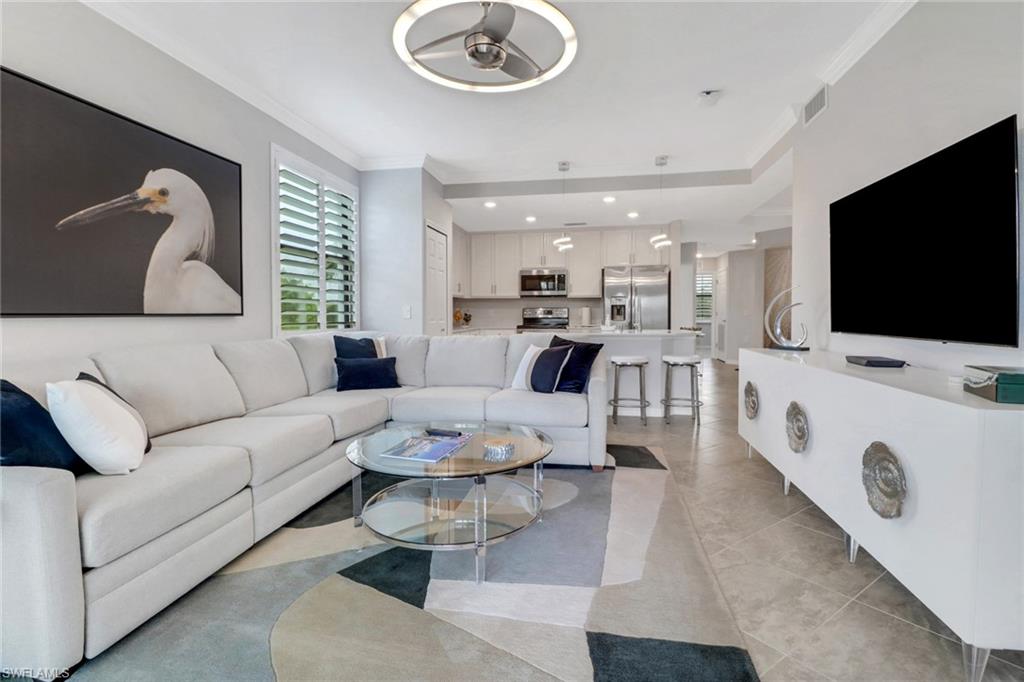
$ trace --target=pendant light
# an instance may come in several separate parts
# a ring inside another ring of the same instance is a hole
[[[552,244],[557,248],[559,252],[564,252],[573,248],[572,237],[563,231],[559,237],[553,240]],[[565,214],[566,194],[566,174],[569,170],[571,164],[567,161],[563,161],[558,163],[558,169],[562,174],[562,198],[563,218]]]
[[[668,160],[668,155],[659,155],[655,157],[655,165],[659,171],[659,205],[664,206],[663,195],[663,174],[664,168],[667,164]],[[666,233],[661,233],[650,238],[650,242],[656,250],[666,247],[671,246],[672,242]]]

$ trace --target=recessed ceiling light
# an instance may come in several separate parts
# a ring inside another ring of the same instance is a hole
[[[536,217],[531,215],[532,216],[527,216],[525,219],[527,223],[532,223],[536,222],[537,218]]]
[[[751,243],[753,244],[757,244],[757,239],[758,238],[754,237]]]
[[[699,252],[696,254],[696,258],[703,258],[703,254]]]
[[[496,202],[492,201],[487,201],[483,204],[485,208],[492,209],[496,207],[497,206]]]
[[[612,196],[606,196],[604,197],[603,198],[603,202],[607,204],[610,204],[615,202],[616,201],[616,197]]]
[[[627,214],[627,217],[631,219],[635,219],[639,217],[639,213],[636,211],[632,211]]]

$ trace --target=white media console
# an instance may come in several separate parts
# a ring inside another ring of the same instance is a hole
[[[964,641],[965,676],[972,682],[981,680],[990,649],[1024,649],[1024,406],[994,403],[967,393],[942,372],[912,367],[897,369],[867,368],[848,364],[843,355],[823,351],[803,352],[741,349],[739,356],[739,434],[790,481],[846,531],[852,561],[859,543]],[[906,494],[898,517],[882,518],[869,503],[862,475],[864,451],[875,441],[886,444],[905,475]],[[794,401],[806,412],[809,437],[801,453],[791,450],[786,430],[787,410]],[[757,390],[757,416],[747,418],[744,389],[748,382]]]

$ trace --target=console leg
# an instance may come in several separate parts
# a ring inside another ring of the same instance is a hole
[[[788,477],[784,477],[783,486],[783,491],[784,495],[788,496],[790,492],[790,488],[791,482]]]
[[[363,504],[362,499],[361,470],[357,470],[357,472],[352,480],[353,516],[355,527],[361,527],[363,524],[361,516]]]
[[[750,443],[747,443],[747,455],[748,459],[752,459],[752,447]]]
[[[983,677],[990,653],[990,649],[977,647],[962,641],[962,656],[965,679],[966,682],[981,682]]]
[[[848,560],[851,564],[855,563],[859,549],[859,543],[849,534],[844,532],[844,541]]]

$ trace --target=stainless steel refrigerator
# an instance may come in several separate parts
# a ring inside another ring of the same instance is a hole
[[[668,330],[670,326],[670,266],[653,265],[645,266],[627,266],[604,267],[603,271],[604,322],[612,324],[622,330]]]

